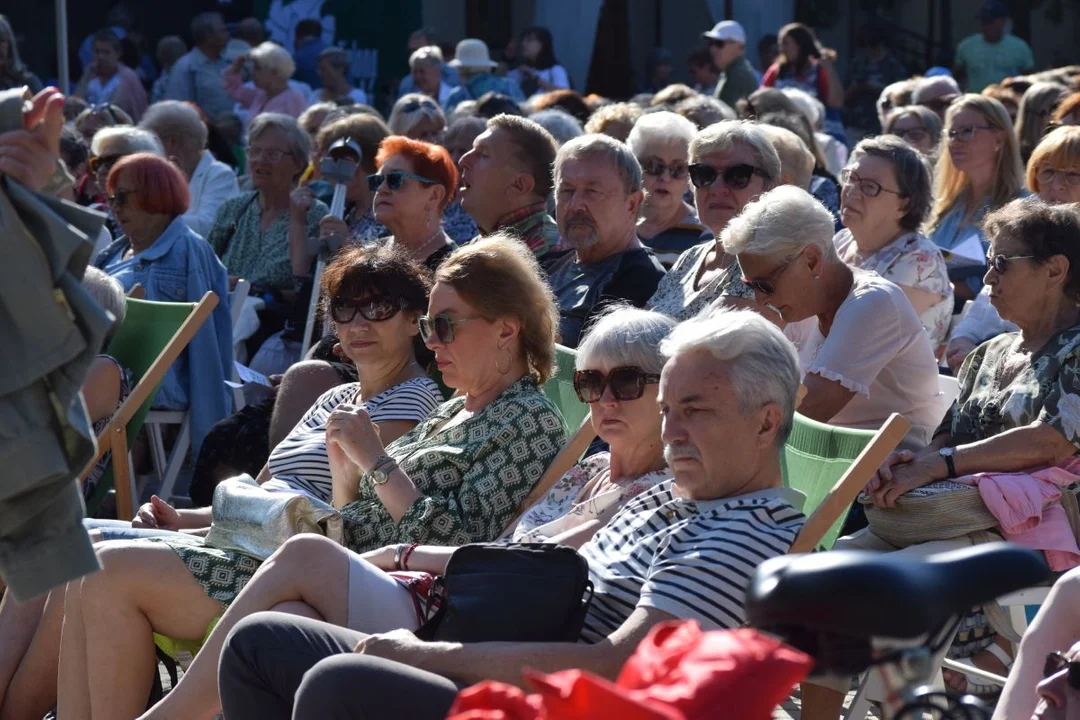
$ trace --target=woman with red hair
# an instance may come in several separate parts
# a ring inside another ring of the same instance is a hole
[[[188,228],[182,217],[190,204],[190,193],[181,171],[168,160],[149,153],[138,153],[122,158],[110,171],[106,184],[108,202],[122,235],[99,254],[93,263],[120,282],[126,292],[138,283],[146,290],[146,300],[170,302],[196,302],[209,290],[219,297],[218,306],[165,377],[156,397],[155,408],[190,411],[190,428],[193,447],[197,450],[210,427],[229,413],[230,401],[224,381],[232,376],[232,332],[227,300],[228,287],[226,270],[207,242]]]

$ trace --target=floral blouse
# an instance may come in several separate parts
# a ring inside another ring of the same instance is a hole
[[[621,506],[641,492],[671,478],[671,472],[667,469],[651,472],[636,478],[624,479],[614,482],[610,478],[610,453],[601,452],[582,460],[557,481],[548,493],[524,513],[513,533],[513,542],[545,542],[550,538],[598,518],[613,505]],[[583,498],[582,492],[594,477],[597,482]]]
[[[400,541],[452,546],[492,540],[499,536],[565,442],[568,431],[557,409],[538,388],[535,379],[528,375],[517,382],[472,417],[443,431],[441,427],[464,407],[464,397],[452,398],[432,413],[428,419],[385,448],[422,494],[396,523],[368,482],[360,485],[358,499],[341,508],[345,521],[345,546],[360,553]]]
[[[937,432],[951,431],[953,444],[961,444],[989,438],[1011,429],[1025,426],[1037,421],[1054,427],[1080,450],[1080,326],[1075,326],[1057,334],[1016,371],[1009,367],[1020,339],[1019,333],[1007,333],[996,337],[979,346],[967,357],[959,373],[960,393]]]
[[[908,232],[870,255],[861,253],[850,231],[845,228],[835,236],[834,243],[841,259],[847,264],[876,273],[899,286],[916,288],[942,296],[940,300],[922,313],[920,319],[924,327],[930,335],[932,347],[937,350],[947,341],[953,307],[953,292],[944,258],[939,248],[931,241],[917,232]]]
[[[725,271],[717,275],[706,285],[695,288],[700,267],[708,253],[715,245],[713,239],[694,246],[683,253],[660,281],[656,291],[647,303],[650,309],[668,315],[679,321],[695,316],[723,295],[731,295],[754,300],[753,291],[741,281],[741,268],[736,260]]]

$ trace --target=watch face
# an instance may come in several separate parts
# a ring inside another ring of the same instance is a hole
[[[382,484],[386,482],[388,477],[386,472],[380,469],[381,470],[375,470],[372,474],[372,482],[375,484]]]

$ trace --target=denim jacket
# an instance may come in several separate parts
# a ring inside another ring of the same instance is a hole
[[[131,245],[126,236],[122,236],[99,253],[94,264],[117,279],[128,292],[137,282],[145,288],[147,300],[167,302],[196,302],[209,290],[219,296],[219,304],[166,375],[156,396],[154,407],[173,410],[190,409],[191,448],[197,453],[203,439],[212,426],[231,412],[231,399],[223,382],[231,377],[233,359],[231,318],[228,306],[228,283],[226,270],[207,242],[187,227],[182,217],[177,217],[149,248],[127,259],[122,258]]]

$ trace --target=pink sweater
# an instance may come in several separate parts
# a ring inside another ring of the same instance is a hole
[[[224,88],[229,95],[238,101],[243,108],[248,111],[248,121],[263,112],[274,112],[281,113],[297,118],[307,107],[307,102],[301,93],[289,88],[272,98],[268,98],[266,92],[261,89],[245,86],[239,74],[227,69],[223,74]]]
[[[1072,458],[1060,466],[1014,473],[981,473],[957,478],[957,482],[977,486],[982,500],[988,509],[999,521],[999,527],[1005,539],[1027,547],[1044,551],[1052,571],[1065,571],[1080,564],[1080,550],[1065,512],[1059,502],[1063,489],[1080,480],[1080,458]]]

